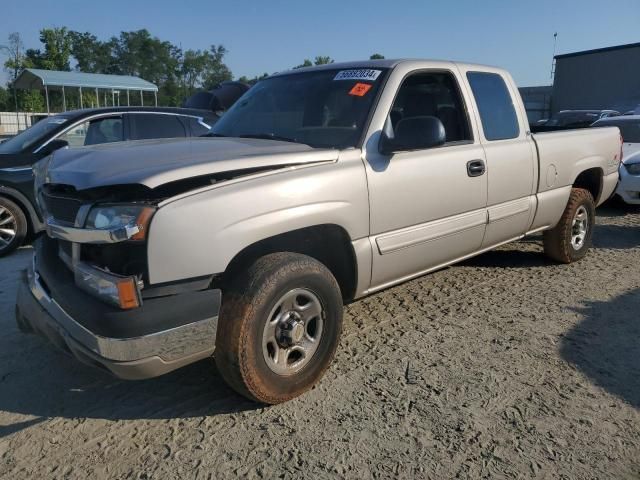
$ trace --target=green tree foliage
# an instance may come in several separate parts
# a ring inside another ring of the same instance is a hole
[[[148,30],[142,29],[137,31],[127,32],[121,32],[120,36],[111,40],[113,47],[112,55],[118,60],[113,65],[114,73],[126,75],[138,76],[154,83],[161,84],[176,74],[178,67],[180,49],[167,41],[162,41],[156,37],[152,37]]]
[[[53,70],[70,71],[71,43],[68,30],[64,27],[58,28],[42,29],[40,32],[40,40],[44,47],[44,52],[41,66],[46,69]]]
[[[26,51],[26,67],[41,68],[39,69],[69,71],[70,69],[71,47],[71,39],[68,31],[65,26],[60,28],[45,28],[40,31],[40,41],[43,45],[44,51],[37,49],[30,49]]]
[[[331,57],[327,56],[316,56],[313,62],[309,59],[304,59],[303,63],[292,68],[295,69],[314,66],[315,65],[322,65],[334,63],[334,61]]]
[[[147,29],[125,32],[104,42],[99,40],[89,32],[69,32],[72,42],[72,53],[77,62],[77,69],[81,71],[138,76],[159,86],[158,102],[162,105],[179,105],[185,97],[189,96],[199,89],[212,87],[224,81],[232,79],[232,73],[223,61],[227,51],[223,45],[213,45],[207,50],[182,50],[171,43],[152,36]]]
[[[4,64],[5,70],[9,72],[10,82],[7,92],[9,99],[4,101],[4,109],[11,111],[15,109],[15,101],[17,96],[18,110],[35,112],[44,110],[44,100],[39,92],[35,91],[24,91],[18,90],[15,93],[12,84],[22,71],[26,68],[34,67],[33,61],[33,57],[38,56],[33,52],[29,55],[29,51],[25,51],[23,43],[19,33],[15,32],[9,35],[7,44],[4,49],[8,57]]]
[[[29,112],[45,112],[46,110],[45,100],[41,92],[34,90],[18,90],[17,94],[18,98],[19,110]],[[13,108],[9,109],[13,111]]]
[[[185,91],[185,96],[193,94],[196,90],[201,88],[210,89],[221,83],[232,79],[232,73],[224,63],[223,59],[227,51],[224,46],[220,46],[212,45],[209,50],[186,50],[183,55],[182,59],[180,72]]]
[[[307,67],[313,66],[313,63],[308,59],[304,59],[303,63],[293,67],[295,69]]]
[[[269,77],[269,74],[265,72],[260,76],[256,76],[252,78],[248,78],[247,76],[242,76],[237,80],[239,81],[250,85],[254,85],[261,80],[262,80]]]
[[[10,73],[10,82],[14,81],[24,68],[37,68],[68,71],[73,65],[76,70],[84,72],[138,76],[159,86],[158,102],[162,105],[180,105],[185,98],[199,89],[209,89],[222,82],[234,78],[224,61],[227,51],[223,45],[213,45],[207,50],[182,50],[171,43],[154,36],[146,29],[121,33],[103,42],[90,32],[69,31],[66,27],[41,29],[40,34],[41,48],[25,50],[18,33],[10,34],[5,69]],[[21,109],[38,107],[37,96],[42,96],[39,92],[19,92]],[[58,109],[59,97],[58,92],[50,92],[50,100]],[[85,106],[96,103],[87,91],[83,97]],[[139,103],[139,96],[132,92],[131,103]],[[73,104],[75,97],[69,96],[68,100]]]
[[[385,56],[381,54],[377,53],[375,53],[370,56],[371,61],[372,60],[381,59],[385,59]]]
[[[206,88],[211,88],[221,83],[221,82],[231,80],[233,77],[231,72],[228,67],[224,64],[224,56],[228,53],[225,47],[221,45],[217,46],[212,44],[208,53],[203,86]]]
[[[4,62],[5,69],[10,73],[10,83],[14,82],[17,77],[26,66],[26,59],[24,51],[24,45],[18,32],[12,32],[8,38],[8,45],[4,48],[9,58]]]
[[[314,61],[314,65],[322,65],[334,63],[334,60],[330,58],[332,57],[326,56],[316,56]]]
[[[71,42],[71,53],[76,62],[76,70],[89,73],[105,73],[113,69],[112,64],[113,59],[111,52],[113,44],[110,42],[102,42],[94,35],[88,32],[83,33],[75,31],[70,31],[69,35]]]
[[[0,111],[8,111],[13,110],[14,106],[12,104],[12,95],[10,91],[6,88],[0,87]]]

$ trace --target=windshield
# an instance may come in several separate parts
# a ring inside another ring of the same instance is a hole
[[[627,143],[640,143],[640,121],[622,120],[616,121],[602,121],[598,122],[593,126],[600,127],[607,127],[614,126],[619,128],[624,142]]]
[[[386,69],[361,69],[341,70],[335,69],[314,71],[273,77],[263,80],[250,89],[212,128],[210,136],[241,137],[261,138],[302,143],[315,147],[346,148],[355,146],[360,138],[378,90],[386,73]]]
[[[0,154],[9,154],[26,153],[24,151],[33,146],[51,131],[57,128],[69,119],[65,116],[57,115],[42,120],[26,130],[0,144]]]

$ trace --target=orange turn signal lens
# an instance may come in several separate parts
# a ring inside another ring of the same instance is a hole
[[[130,309],[139,307],[140,305],[137,288],[135,281],[132,277],[127,279],[119,280],[117,283],[117,287],[120,306],[123,309]]]
[[[156,210],[152,208],[146,207],[141,210],[141,211],[136,220],[136,224],[139,229],[138,233],[134,234],[129,240],[137,240],[135,241],[145,240],[150,222],[151,218]]]
[[[75,283],[78,287],[110,304],[118,306],[123,309],[132,309],[141,306],[142,302],[136,277],[123,277],[82,262],[78,262],[74,268]]]

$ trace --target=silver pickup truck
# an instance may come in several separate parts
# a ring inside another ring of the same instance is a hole
[[[460,63],[410,60],[386,60],[329,65],[280,73],[258,83],[214,126],[208,138],[143,141],[58,151],[35,166],[36,194],[46,222],[46,234],[37,240],[33,264],[24,275],[17,299],[17,322],[22,331],[39,333],[80,360],[126,379],[148,378],[214,355],[222,376],[240,393],[259,402],[276,403],[291,399],[313,386],[330,364],[340,340],[342,304],[543,230],[545,254],[563,264],[582,259],[590,246],[596,207],[610,196],[617,185],[622,142],[617,128],[588,129],[531,135],[521,98],[511,76],[501,69]]]

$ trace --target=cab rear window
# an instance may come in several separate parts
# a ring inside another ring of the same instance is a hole
[[[492,141],[510,139],[519,137],[519,125],[512,98],[502,77],[497,74],[485,72],[468,72],[467,77],[477,104],[486,140]]]

